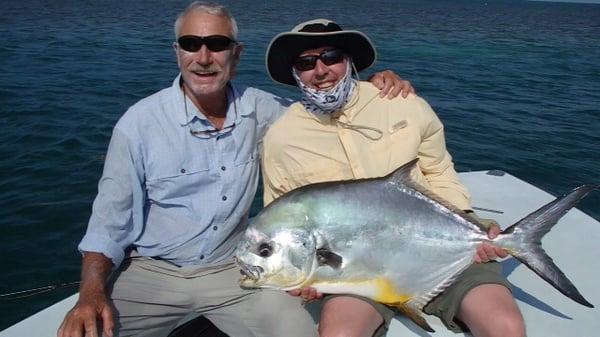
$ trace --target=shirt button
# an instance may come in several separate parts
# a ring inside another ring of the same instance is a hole
[[[223,196],[222,199],[224,201],[228,200],[227,199],[227,196]]]
[[[213,230],[215,231],[218,230],[218,226],[213,226]]]
[[[183,167],[180,171],[181,173],[185,173],[186,171]]]
[[[226,170],[226,167],[225,166],[221,166],[221,170],[224,171]]]
[[[204,255],[200,255],[200,260],[203,260],[204,259]]]

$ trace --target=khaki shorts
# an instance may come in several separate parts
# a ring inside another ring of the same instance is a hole
[[[423,309],[425,313],[437,316],[450,331],[457,332],[468,331],[468,328],[461,322],[455,319],[456,314],[463,299],[470,290],[480,285],[487,284],[497,284],[502,285],[511,290],[510,284],[502,274],[502,267],[500,263],[496,262],[489,262],[487,263],[475,263],[465,270],[450,287],[429,302]]]
[[[115,337],[166,337],[187,315],[202,315],[229,336],[242,337],[292,337],[319,337],[315,322],[301,304],[301,298],[292,296],[282,291],[270,290],[244,290],[238,285],[239,269],[232,262],[209,266],[188,266],[178,267],[167,261],[140,256],[132,252],[131,257],[124,261],[112,285],[111,296],[116,312],[116,326]]]
[[[502,268],[500,263],[496,262],[488,262],[490,263],[473,264],[460,274],[457,279],[452,285],[439,295],[430,301],[423,309],[425,313],[436,316],[441,320],[448,329],[454,332],[458,332],[469,331],[466,327],[456,320],[455,317],[463,298],[472,289],[480,285],[487,284],[499,284],[504,286],[510,290],[510,285],[506,279],[502,274]],[[324,302],[336,296],[348,296],[361,299],[370,304],[380,313],[385,322],[375,331],[373,337],[385,336],[387,332],[392,318],[399,312],[393,308],[364,297],[353,295],[326,295],[323,300]]]

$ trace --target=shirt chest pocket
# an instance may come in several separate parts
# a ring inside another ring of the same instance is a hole
[[[236,167],[245,166],[252,163],[256,162],[258,158],[257,159],[258,152],[256,148],[254,148],[245,152],[238,154],[234,160],[234,166]]]
[[[420,131],[416,126],[412,125],[405,125],[400,128],[387,131],[388,140],[389,144],[392,148],[392,152],[396,153],[401,152],[408,152],[411,156],[416,156],[422,141]]]
[[[390,172],[418,156],[421,143],[421,136],[419,128],[405,119],[399,118],[392,116],[386,128],[381,130],[383,134],[381,139],[373,143],[370,155],[374,162],[381,166],[385,174]]]
[[[146,173],[146,188],[149,199],[158,202],[167,202],[179,198],[188,197],[196,193],[200,186],[205,186],[218,179],[218,175],[212,169],[211,157],[198,153],[177,154],[173,153],[161,158],[159,157],[147,162]]]

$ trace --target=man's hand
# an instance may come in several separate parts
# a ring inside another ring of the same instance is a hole
[[[323,294],[318,292],[315,288],[309,287],[305,288],[297,289],[289,291],[287,293],[293,296],[301,296],[305,303],[308,302],[319,299],[323,298]]]
[[[503,249],[487,242],[482,242],[476,249],[476,253],[474,261],[477,263],[483,263],[500,258],[504,258],[508,256],[508,253]],[[501,232],[500,227],[495,223],[489,226],[488,233],[488,238],[492,240],[498,236]]]
[[[415,91],[410,82],[401,78],[392,71],[390,70],[385,70],[385,71],[374,73],[368,80],[377,88],[381,90],[379,97],[384,97],[387,95],[387,99],[392,99],[396,97],[402,92],[402,97],[406,98],[409,93],[415,94]]]
[[[85,297],[81,296],[74,308],[68,312],[59,329],[57,335],[59,337],[99,337],[97,323],[99,317],[102,322],[102,331],[105,336],[112,337],[114,325],[113,312],[110,302],[103,293],[93,295],[91,294]]]
[[[84,252],[82,264],[82,274],[79,295],[79,299],[74,308],[67,313],[62,323],[57,332],[57,337],[99,337],[97,323],[99,318],[102,322],[102,331],[105,336],[112,337],[114,325],[113,310],[109,299],[106,293],[106,281],[112,269],[112,261],[101,253],[91,252]]]

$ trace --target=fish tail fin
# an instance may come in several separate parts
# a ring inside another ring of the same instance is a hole
[[[541,240],[544,235],[550,231],[560,218],[564,215],[591,191],[599,188],[600,185],[594,184],[581,186],[545,205],[519,221],[502,232],[503,235],[512,236],[511,240],[518,249],[506,248],[510,253],[513,256],[566,296],[579,303],[585,306],[593,308],[594,306],[583,297],[572,283],[547,254],[543,249],[541,245]]]

